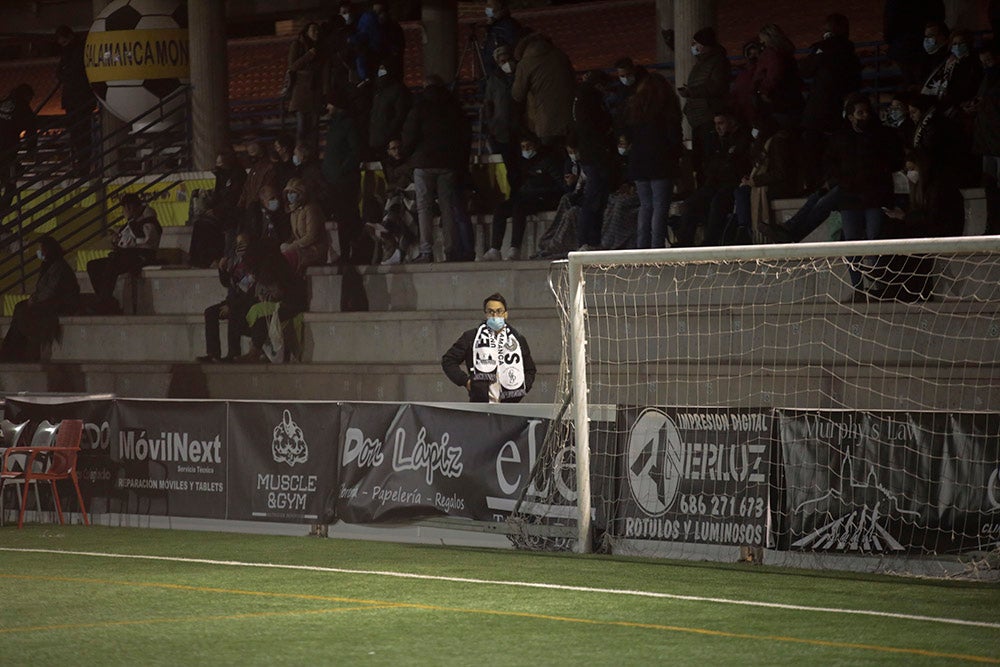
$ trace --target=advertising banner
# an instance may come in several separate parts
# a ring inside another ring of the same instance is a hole
[[[625,538],[736,546],[765,546],[768,507],[768,488],[773,422],[771,410],[705,409],[694,411],[688,408],[622,407],[618,411],[622,467],[619,473],[623,480],[616,534]]]
[[[230,519],[279,521],[289,523],[327,523],[333,520],[333,500],[331,495],[336,487],[337,471],[337,439],[340,432],[339,418],[340,406],[335,403],[269,403],[231,402],[229,406],[229,434],[230,450],[239,454],[230,462],[229,515]]]
[[[340,470],[336,515],[346,522],[365,523],[431,516],[450,516],[486,520],[500,520],[507,516],[528,483],[531,463],[544,437],[545,420],[450,410],[417,405],[343,404],[341,413]],[[541,497],[540,489],[527,489]]]
[[[875,553],[922,551],[941,553],[994,548],[1000,541],[1000,415],[899,412],[817,412],[782,410],[779,415],[785,505],[779,530],[791,549]]]
[[[227,518],[227,475],[230,456],[226,435],[226,403],[206,401],[152,401],[117,399],[118,425],[117,441],[112,443],[111,458],[117,468],[115,482],[126,503],[124,510],[129,512],[205,518]]]

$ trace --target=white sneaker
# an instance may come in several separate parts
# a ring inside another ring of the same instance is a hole
[[[504,261],[519,260],[520,258],[520,253],[519,248],[515,247],[511,247],[503,252],[502,257]]]
[[[489,262],[492,261],[498,261],[502,258],[499,250],[495,248],[489,248],[481,257],[481,261]]]
[[[401,263],[402,257],[401,251],[398,247],[390,256],[381,262],[381,265],[397,265]]]

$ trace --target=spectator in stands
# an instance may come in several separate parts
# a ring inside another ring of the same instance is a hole
[[[625,117],[628,99],[637,91],[639,85],[648,74],[645,68],[637,67],[630,57],[622,57],[614,63],[617,78],[611,86],[610,90],[606,96],[605,101],[613,120],[615,130],[618,134],[623,131],[626,123]]]
[[[274,174],[273,183],[279,191],[283,190],[285,185],[290,178],[295,175],[296,170],[296,166],[293,161],[293,156],[295,145],[294,139],[288,134],[282,132],[275,139],[273,145],[272,159],[274,163]]]
[[[759,243],[784,241],[785,237],[773,233],[771,200],[795,196],[800,191],[797,165],[795,137],[790,129],[780,127],[771,119],[765,116],[759,118],[751,133],[753,140],[751,148],[753,167],[748,176],[743,178],[736,192],[735,210],[740,228],[751,231],[752,242]]]
[[[253,241],[262,241],[278,245],[291,237],[289,215],[282,200],[284,187],[278,189],[273,183],[265,183],[259,190],[256,209],[251,219],[249,231],[249,238]]]
[[[512,190],[508,199],[497,206],[493,216],[490,248],[482,256],[482,261],[519,260],[528,215],[543,211],[555,209],[563,192],[562,157],[555,153],[555,149],[544,147],[534,137],[526,136],[520,142],[521,151],[520,158],[514,167],[519,173],[517,188]],[[508,219],[512,219],[512,226],[510,246],[501,254],[501,249],[506,231]]]
[[[894,129],[901,143],[906,146],[911,145],[915,129],[915,125],[910,115],[909,106],[911,95],[904,91],[895,92],[886,111],[884,122],[886,126]]]
[[[463,333],[442,357],[442,368],[449,379],[459,387],[464,387],[468,392],[470,402],[491,403],[519,403],[531,389],[537,371],[526,338],[508,323],[509,315],[505,298],[500,293],[495,293],[484,299],[483,308],[486,318],[481,324]]]
[[[925,95],[930,95],[938,100],[938,106],[942,112],[951,117],[957,116],[962,104],[974,98],[979,87],[982,77],[982,66],[979,59],[972,53],[973,39],[970,31],[959,29],[951,32],[949,56],[928,76],[921,91]]]
[[[398,74],[394,73],[387,65],[383,64],[378,67],[368,131],[368,146],[372,159],[379,159],[383,157],[385,148],[391,139],[401,136],[403,125],[412,103],[412,96]]]
[[[318,23],[310,22],[303,28],[289,49],[288,68],[292,81],[288,110],[296,115],[296,139],[297,143],[315,147],[318,140],[318,119],[322,107],[325,88],[324,59],[319,48],[320,29]]]
[[[576,235],[577,221],[583,194],[585,180],[577,156],[577,147],[571,134],[568,138],[566,148],[567,156],[563,169],[564,193],[559,202],[552,223],[540,236],[538,242],[538,250],[533,259],[553,259],[564,258],[571,251],[577,249]]]
[[[336,224],[342,262],[353,263],[359,258],[353,256],[355,240],[361,225],[359,214],[360,188],[360,162],[361,136],[354,118],[348,111],[346,98],[340,93],[332,92],[328,100],[329,121],[325,144],[322,171],[327,187],[328,212]]]
[[[75,171],[82,176],[90,172],[91,137],[91,117],[97,101],[86,74],[84,60],[84,39],[66,25],[61,25],[56,29],[55,36],[61,51],[60,60],[57,69],[57,78],[62,88],[61,107],[66,113],[66,121],[69,134],[72,160]]]
[[[291,267],[301,273],[308,267],[325,263],[328,253],[328,235],[325,228],[325,219],[320,205],[301,178],[293,178],[285,185],[284,196],[290,215],[291,236],[288,241],[280,245],[280,250]]]
[[[635,184],[640,204],[636,237],[636,248],[662,248],[667,246],[666,237],[667,220],[672,199],[674,183],[680,172],[680,158],[683,151],[680,104],[676,94],[669,82],[658,74],[646,75],[638,85],[635,94],[628,99],[625,117],[626,135],[631,146],[628,158],[627,179]]]
[[[355,65],[359,84],[367,84],[376,75],[376,71],[383,58],[385,43],[382,24],[376,12],[371,9],[358,12],[358,7],[350,0],[341,0],[339,10],[346,25],[354,28],[350,33],[349,39],[355,50]]]
[[[962,236],[965,223],[965,207],[963,197],[953,178],[948,174],[949,164],[935,162],[932,155],[916,150],[911,150],[906,153],[905,170],[909,187],[909,205],[904,209],[897,206],[886,210],[887,217],[891,220],[889,233],[882,235],[891,238],[917,238]]]
[[[16,86],[7,97],[0,101],[0,189],[0,211],[8,211],[15,192],[18,169],[17,151],[23,134],[29,150],[33,148],[36,138],[36,116],[30,105],[35,91],[27,84],[23,83]]]
[[[525,122],[526,130],[537,136],[544,146],[563,143],[572,121],[572,103],[576,81],[575,73],[568,56],[554,45],[548,37],[536,33],[525,36],[518,42],[514,53],[517,64],[511,96],[516,103],[525,105],[526,113]]]
[[[264,143],[259,141],[252,141],[246,144],[247,168],[247,174],[242,186],[236,206],[239,223],[235,228],[240,229],[249,224],[257,208],[257,199],[262,186],[273,182],[274,176],[274,167],[266,152],[266,147]]]
[[[756,88],[754,77],[761,50],[760,42],[752,40],[743,45],[744,62],[730,87],[730,103],[740,122],[745,126],[752,126],[754,119],[754,95]]]
[[[977,165],[971,154],[970,139],[965,134],[957,119],[948,116],[937,106],[934,98],[923,95],[915,95],[910,98],[909,105],[910,115],[915,127],[909,146],[927,153],[935,163],[951,165],[951,175],[962,187],[971,187],[978,178]]]
[[[259,257],[255,257],[248,263],[257,280],[256,295],[258,302],[251,306],[246,317],[250,331],[251,345],[247,353],[237,358],[238,362],[286,361],[301,354],[301,320],[296,317],[308,309],[308,292],[305,279],[278,254],[263,246]],[[272,336],[270,328],[271,320],[277,316],[278,336]],[[282,348],[279,355],[275,341]]]
[[[121,197],[121,204],[125,214],[125,223],[119,228],[109,230],[113,248],[108,257],[91,260],[87,265],[87,270],[94,292],[102,305],[107,304],[113,308],[115,301],[113,295],[117,277],[122,274],[137,271],[143,267],[154,262],[162,231],[155,212],[152,208],[144,204],[136,193],[127,193]]]
[[[80,288],[74,271],[65,260],[61,246],[49,234],[39,237],[37,255],[41,263],[34,292],[28,299],[17,303],[12,314],[12,318],[0,351],[0,361],[11,362],[32,362],[40,360],[42,346],[60,338],[59,315],[74,315],[79,305]]]
[[[802,174],[807,189],[812,190],[818,186],[823,176],[822,159],[829,137],[843,124],[841,112],[845,98],[849,93],[859,90],[861,83],[861,64],[855,52],[854,44],[849,38],[849,22],[846,16],[837,13],[827,16],[823,28],[822,40],[812,45],[808,55],[798,63],[800,76],[811,80],[802,116]]]
[[[232,361],[241,356],[241,336],[250,336],[250,331],[246,318],[249,310],[256,302],[256,280],[246,257],[251,238],[248,234],[242,233],[237,236],[233,257],[223,257],[218,266],[218,274],[220,282],[227,291],[226,299],[204,310],[206,355],[196,358],[199,363],[227,362]],[[222,356],[220,339],[219,324],[221,320],[227,320],[227,356]]]
[[[928,21],[925,26],[923,44],[924,53],[920,70],[920,77],[916,82],[918,87],[923,85],[929,76],[943,64],[950,54],[949,46],[950,38],[950,32],[948,26],[944,24],[943,19]]]
[[[825,184],[814,192],[810,194],[801,208],[790,218],[782,224],[775,223],[768,231],[775,242],[799,242],[803,240],[828,219],[832,212],[837,211],[840,207],[840,186],[829,187]]]
[[[382,30],[383,40],[383,54],[382,63],[387,68],[388,73],[400,80],[404,79],[405,32],[399,22],[393,19],[389,12],[389,4],[386,0],[378,1],[372,3],[372,10],[378,18]]]
[[[433,262],[433,208],[435,196],[439,202],[444,238],[457,240],[458,234],[454,213],[459,174],[467,169],[471,132],[470,125],[458,101],[448,90],[438,76],[428,76],[423,92],[407,116],[402,135],[403,157],[413,164],[420,238],[420,254],[414,261],[420,263]],[[449,246],[445,252],[454,252]]]
[[[189,252],[190,259],[192,266],[206,268],[227,254],[227,237],[235,241],[235,231],[241,222],[239,210],[237,206],[246,176],[245,172],[237,163],[235,153],[229,148],[217,154],[216,167],[213,171],[215,178],[214,190],[208,200],[208,209],[194,220]]]
[[[326,211],[328,195],[327,190],[327,183],[323,175],[321,163],[315,150],[306,144],[296,144],[292,156],[292,160],[295,170],[293,176],[301,179],[312,196]]]
[[[486,24],[486,32],[481,47],[481,58],[485,76],[495,73],[500,67],[493,55],[498,47],[507,47],[512,54],[525,31],[522,25],[510,15],[508,0],[487,0],[485,4]]]
[[[755,70],[754,81],[756,85],[756,110],[758,115],[770,115],[779,126],[789,128],[798,128],[803,108],[802,83],[795,59],[795,47],[778,25],[770,23],[762,27],[759,35],[762,51]]]
[[[686,201],[677,232],[679,246],[689,246],[694,244],[697,228],[701,223],[705,229],[703,245],[719,245],[722,241],[727,217],[733,209],[735,190],[751,170],[750,157],[751,133],[740,125],[734,112],[727,110],[714,115],[715,133],[706,148],[705,181]]]
[[[386,157],[381,161],[386,180],[386,189],[381,225],[371,225],[373,235],[382,245],[382,264],[387,265],[399,264],[408,258],[410,248],[420,235],[416,221],[416,198],[412,165],[401,157],[402,147],[401,142],[398,138],[390,141],[386,148]]]
[[[981,85],[974,101],[969,105],[969,109],[974,112],[973,139],[973,151],[982,156],[983,185],[985,189],[987,214],[986,234],[1000,234],[1000,67],[997,62],[1000,55],[999,43],[995,40],[984,46],[979,55],[984,73]]]
[[[828,183],[838,185],[840,189],[840,210],[845,241],[880,238],[883,221],[883,207],[894,206],[893,172],[903,166],[902,149],[894,132],[874,120],[870,100],[861,94],[852,94],[845,104],[846,118],[849,124],[832,137],[825,161],[828,169]],[[849,263],[851,282],[856,291],[854,299],[864,299],[861,268],[855,259]]]
[[[722,110],[729,90],[730,66],[725,49],[718,42],[714,28],[703,28],[695,33],[690,47],[695,61],[686,83],[678,89],[679,95],[685,99],[683,111],[691,127],[693,150],[694,169],[700,183],[704,181],[704,170],[706,145],[712,141],[715,132],[713,122],[714,115]]]
[[[492,58],[497,66],[487,75],[484,95],[483,112],[483,121],[489,140],[491,152],[502,155],[508,172],[508,182],[514,175],[513,168],[517,161],[517,120],[514,114],[512,92],[515,64],[510,46],[502,45],[494,51]]]
[[[908,87],[921,84],[926,76],[924,65],[926,53],[923,47],[923,40],[927,23],[933,21],[943,22],[945,13],[943,0],[886,0],[884,7],[883,39],[888,46],[888,57],[900,67],[904,86]]]
[[[605,106],[602,93],[598,87],[599,77],[592,76],[585,78],[578,88],[572,104],[573,118],[571,133],[584,179],[583,193],[580,212],[577,222],[577,242],[579,250],[593,250],[601,247],[601,232],[603,224],[603,215],[611,189],[612,171],[612,120]]]
[[[636,248],[637,229],[640,209],[640,202],[635,183],[627,179],[631,153],[633,148],[627,136],[622,135],[618,137],[617,155],[613,156],[612,177],[612,188],[603,211],[600,248],[611,250]]]

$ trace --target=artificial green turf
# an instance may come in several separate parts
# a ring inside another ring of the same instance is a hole
[[[1000,659],[1000,630],[919,621],[572,591],[394,578],[368,574],[281,570],[166,561],[131,560],[2,551],[0,559],[0,664],[352,664],[505,665],[650,664],[670,660],[685,664],[941,664],[945,658],[843,646],[857,644]],[[0,547],[109,552],[390,571],[496,580],[513,580],[858,609],[1000,622],[999,586],[740,566],[608,558],[309,538],[159,530],[33,526],[24,529],[0,528]],[[828,646],[794,643],[773,637],[831,642]],[[714,636],[698,629],[753,637]]]

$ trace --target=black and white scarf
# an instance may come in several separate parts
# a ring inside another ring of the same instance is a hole
[[[520,343],[515,336],[506,325],[500,332],[492,332],[484,322],[479,328],[475,336],[473,348],[473,381],[500,382],[500,400],[526,396],[523,356]]]

